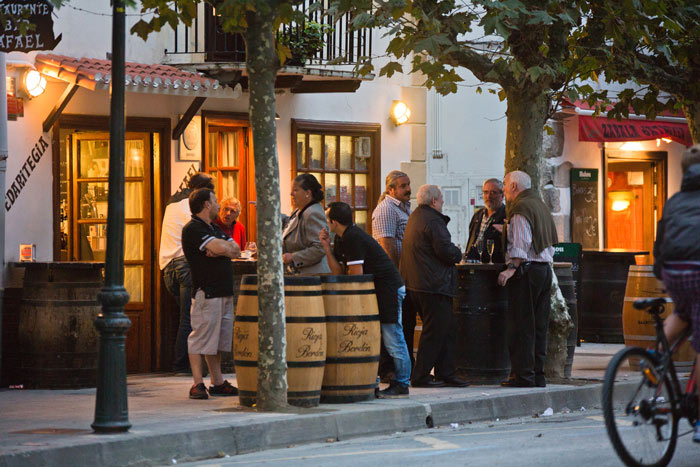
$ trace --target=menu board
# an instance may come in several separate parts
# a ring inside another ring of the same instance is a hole
[[[583,249],[599,249],[599,241],[598,202],[598,169],[583,169],[571,168],[571,227],[572,241],[576,243],[580,243]]]

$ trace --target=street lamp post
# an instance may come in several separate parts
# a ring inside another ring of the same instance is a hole
[[[125,340],[130,321],[124,312],[124,306],[129,302],[129,296],[124,286],[124,165],[125,113],[125,11],[124,0],[113,0],[112,63],[110,126],[109,183],[107,229],[107,245],[105,267],[105,283],[99,297],[103,310],[94,323],[100,334],[99,362],[96,400],[95,417],[92,427],[96,433],[112,433],[128,431],[131,426],[128,415],[126,376]]]

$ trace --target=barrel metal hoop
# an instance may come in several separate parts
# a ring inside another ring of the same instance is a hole
[[[311,290],[307,291],[285,290],[283,295],[286,297],[311,296],[321,296],[323,291],[319,290]],[[257,296],[259,291],[255,290],[251,290],[241,289],[238,295],[253,296]]]
[[[304,317],[290,316],[286,316],[285,321],[290,324],[307,323],[325,323],[327,319],[323,316],[314,316]],[[258,323],[258,316],[246,315],[240,315],[235,317],[235,321],[241,322],[254,323]]]
[[[326,322],[325,316],[310,316],[306,317],[300,316],[286,316],[285,319],[286,323],[290,323],[294,324],[299,323],[322,323]]]
[[[373,389],[377,388],[377,382],[365,385],[344,385],[330,386],[322,385],[322,391],[331,391],[354,390],[362,390]]]
[[[366,363],[379,362],[381,356],[377,355],[376,356],[362,357],[326,357],[326,364],[343,364],[362,363]]]
[[[257,367],[258,365],[257,360],[253,361],[249,360],[235,360],[234,358],[234,364],[235,366],[248,367]]]
[[[379,315],[374,314],[372,315],[356,315],[338,316],[336,315],[332,316],[328,316],[325,318],[326,322],[332,323],[335,322],[366,322],[379,321]]]
[[[330,290],[326,289],[321,293],[324,295],[348,296],[349,295],[371,295],[375,294],[375,289],[361,290]]]

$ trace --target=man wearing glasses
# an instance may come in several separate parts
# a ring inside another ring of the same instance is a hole
[[[504,202],[503,183],[494,177],[483,182],[483,195],[485,207],[474,213],[469,225],[469,240],[463,257],[467,260],[476,260],[489,263],[488,240],[493,240],[493,250],[492,263],[504,263],[504,257],[502,239],[503,224],[506,216]],[[479,251],[479,242],[481,242],[481,255]]]

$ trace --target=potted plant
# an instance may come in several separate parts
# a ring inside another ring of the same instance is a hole
[[[303,66],[307,60],[316,56],[317,52],[321,50],[325,44],[325,35],[332,32],[333,28],[329,25],[325,24],[321,24],[313,20],[305,21],[304,27],[297,30],[288,32],[280,37],[280,43],[288,48],[291,56],[287,59],[287,64],[294,66]]]

